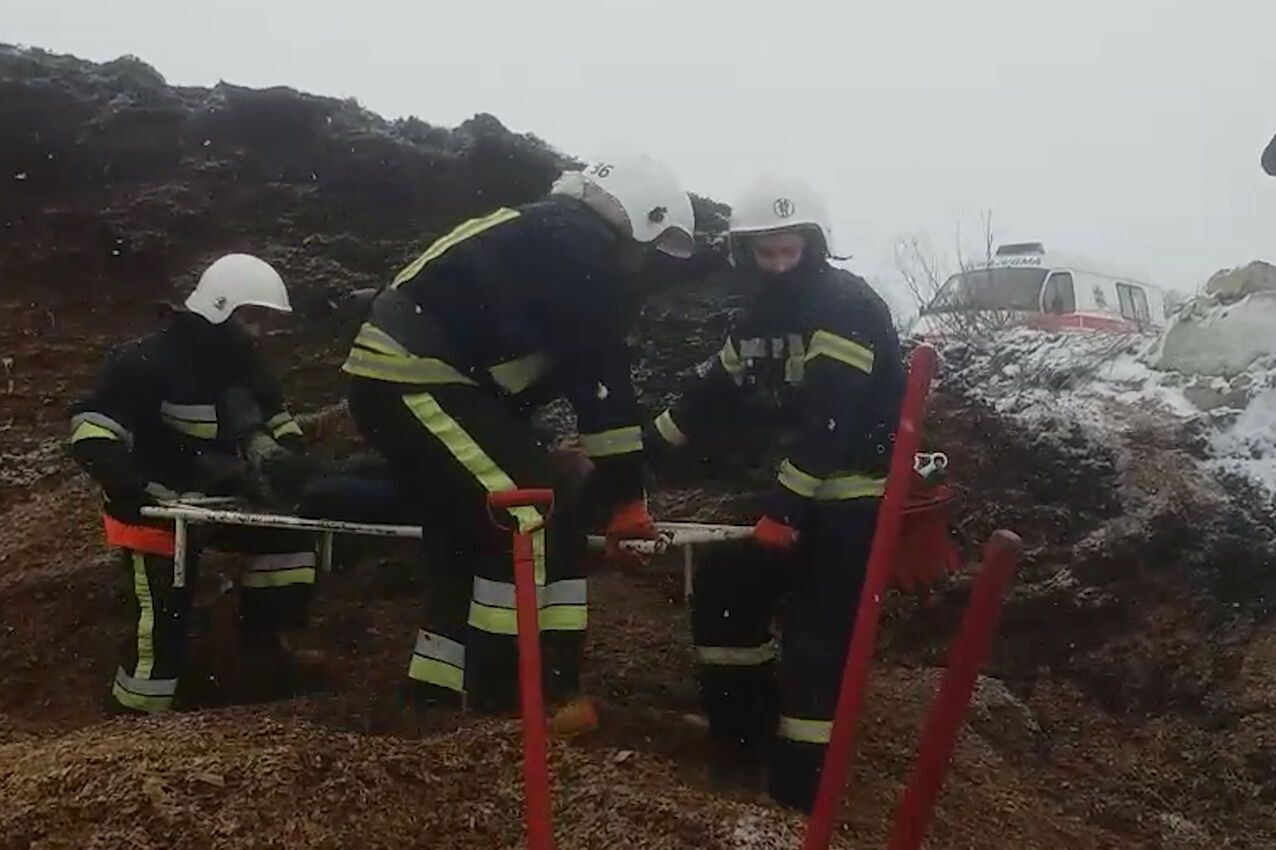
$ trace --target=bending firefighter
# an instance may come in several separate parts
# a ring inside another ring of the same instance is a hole
[[[417,701],[501,711],[514,707],[517,694],[516,629],[510,534],[494,529],[486,502],[490,492],[554,485],[551,457],[528,419],[534,407],[564,395],[574,408],[582,446],[594,465],[588,492],[609,515],[608,532],[613,538],[655,536],[642,484],[642,431],[625,338],[643,296],[635,276],[654,250],[677,257],[689,257],[693,246],[693,214],[689,197],[670,173],[647,157],[606,161],[562,176],[546,200],[469,220],[432,244],[378,295],[346,361],[351,411],[363,435],[389,460],[405,492],[425,509],[430,577],[426,626],[419,632],[409,668],[409,694]],[[552,700],[569,699],[577,689],[586,615],[585,506],[560,487],[549,529],[534,536],[547,695]],[[531,508],[515,511],[520,527],[530,530],[544,519]]]
[[[701,367],[679,402],[653,423],[664,453],[690,444],[705,449],[759,431],[785,451],[773,492],[766,496],[752,539],[713,548],[699,567],[693,588],[692,623],[703,703],[720,757],[718,768],[749,773],[761,765],[764,748],[769,746],[769,792],[784,805],[810,809],[829,738],[842,666],[870,547],[904,386],[901,352],[888,308],[863,279],[828,265],[830,233],[823,202],[802,185],[765,179],[733,207],[730,229],[732,259],[739,285],[757,288],[717,356]],[[771,623],[778,615],[781,635],[779,653],[772,638]]]
[[[283,533],[226,534],[216,541],[192,535],[185,586],[174,587],[174,535],[171,524],[145,519],[141,509],[178,496],[219,495],[269,496],[271,487],[289,489],[300,466],[301,430],[285,408],[279,389],[260,364],[251,338],[264,311],[291,312],[284,282],[272,267],[256,257],[233,253],[209,265],[181,311],[174,311],[160,330],[112,351],[92,393],[72,407],[71,451],[75,459],[102,487],[107,542],[122,551],[135,624],[111,690],[117,709],[151,713],[172,708],[185,665],[188,624],[198,548],[206,542],[220,549],[253,552],[241,577],[240,632],[252,659],[277,686],[291,672],[286,630],[305,626],[307,601],[315,578],[315,555],[307,540]]]

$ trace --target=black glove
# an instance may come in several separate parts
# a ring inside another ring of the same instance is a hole
[[[306,485],[317,469],[317,463],[302,453],[282,448],[263,457],[261,461],[261,473],[273,495],[290,503],[298,502]]]
[[[252,392],[245,387],[232,387],[225,392],[221,403],[222,415],[227,433],[237,441],[245,439],[257,431],[265,429],[265,418],[257,401]]]
[[[212,495],[233,495],[242,493],[249,489],[251,483],[250,471],[246,462],[238,456],[223,452],[202,452],[197,457],[195,462],[196,487],[199,491]]]
[[[141,513],[142,508],[159,505],[157,500],[143,489],[124,493],[106,493],[106,506],[109,513],[114,517],[122,522],[130,524],[141,524],[148,521]]]

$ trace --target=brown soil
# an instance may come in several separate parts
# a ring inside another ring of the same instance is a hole
[[[176,89],[135,59],[101,65],[0,47],[0,125],[19,128],[0,141],[0,173],[28,175],[0,198],[8,238],[0,250],[0,399],[0,847],[518,847],[520,782],[514,724],[412,712],[397,697],[426,588],[412,566],[390,557],[326,578],[315,605],[313,641],[334,659],[327,690],[298,699],[241,706],[233,595],[220,592],[235,564],[213,559],[201,582],[188,713],[146,720],[108,718],[105,697],[127,626],[117,568],[102,547],[93,491],[64,457],[65,407],[88,383],[108,346],[152,327],[154,300],[175,295],[204,258],[226,250],[261,250],[296,284],[302,323],[268,343],[298,413],[340,398],[336,367],[354,320],[338,304],[351,287],[374,285],[434,232],[479,208],[535,197],[563,159],[535,138],[512,135],[487,115],[453,131],[411,122],[386,122],[352,104],[283,90]],[[1276,637],[1270,520],[1245,493],[1192,478],[1182,436],[1134,425],[1122,452],[1090,445],[1080,433],[1026,434],[952,392],[938,399],[926,439],[951,454],[968,554],[996,527],[1014,528],[1027,542],[1025,561],[941,801],[929,848],[1276,848]],[[677,564],[663,562],[632,573],[599,570],[592,593],[588,690],[604,701],[602,728],[595,736],[555,743],[553,757],[559,845],[565,848],[796,848],[802,821],[755,796],[710,790]],[[881,847],[945,650],[965,604],[969,581],[957,576],[928,601],[890,597],[840,846]],[[679,374],[714,349],[736,298],[705,284],[664,293],[646,310],[639,377],[653,409],[666,399]],[[653,501],[667,517],[744,518],[738,494],[759,484],[755,471],[721,472],[708,489],[673,477]]]
[[[109,719],[104,708],[115,648],[127,633],[112,566],[98,548],[91,492],[74,478],[4,509],[5,527],[19,531],[3,543],[0,668],[8,685],[0,694],[0,786],[6,795],[2,846],[79,847],[399,846],[518,847],[520,808],[516,724],[418,713],[401,705],[397,693],[424,589],[409,567],[371,564],[328,578],[317,604],[314,637],[335,661],[329,692],[281,702],[219,709],[212,706],[236,699],[232,596],[216,592],[229,564],[217,562],[203,581],[203,608],[211,613],[198,630],[195,666],[212,677],[199,693],[209,708],[155,720]],[[1265,847],[1270,839],[1262,799],[1248,799],[1262,762],[1225,782],[1234,765],[1222,748],[1246,737],[1252,754],[1272,744],[1259,712],[1233,730],[1215,733],[1177,717],[1130,717],[1112,713],[1066,674],[1041,676],[1023,693],[994,679],[984,680],[957,756],[929,846],[935,848],[1052,847]],[[694,717],[696,698],[676,565],[666,563],[634,575],[602,570],[596,577],[587,689],[603,701],[603,728],[593,736],[554,744],[557,836],[563,847],[795,847],[802,821],[755,796],[714,792],[707,781],[703,726]],[[902,651],[900,634],[925,629],[938,641],[950,630],[943,606],[922,609],[896,599],[862,732],[842,846],[881,846],[914,750],[916,731],[937,679],[924,650]],[[1271,711],[1270,641],[1245,663],[1245,693],[1269,697],[1255,712]]]

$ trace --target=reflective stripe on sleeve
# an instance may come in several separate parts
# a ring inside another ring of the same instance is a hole
[[[586,455],[593,458],[609,457],[641,451],[643,447],[641,427],[634,425],[598,432],[580,434],[581,443]]]
[[[271,418],[266,424],[267,428],[276,439],[286,436],[303,436],[303,432],[293,416],[289,412],[284,411]]]
[[[657,417],[654,424],[657,431],[660,435],[670,446],[679,447],[687,445],[689,440],[685,433],[679,427],[673,417],[671,411],[666,410]]]
[[[745,370],[745,366],[730,337],[728,337],[718,355],[719,360],[726,372],[734,378],[740,378]]]
[[[133,438],[130,431],[114,419],[104,414],[93,412],[87,412],[74,415],[71,419],[71,442],[74,443],[84,439],[114,439],[131,444]]]

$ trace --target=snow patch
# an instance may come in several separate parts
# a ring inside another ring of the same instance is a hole
[[[1211,438],[1211,447],[1215,457],[1214,464],[1222,470],[1242,475],[1276,493],[1276,387],[1268,387],[1254,396],[1247,406],[1229,427],[1220,430]],[[1269,379],[1276,378],[1276,371],[1268,374]]]
[[[1219,372],[1183,372],[1155,368],[1165,348],[1164,338],[1153,341],[1144,336],[1094,333],[1056,333],[1016,327],[977,341],[951,343],[942,349],[941,381],[991,406],[995,411],[1036,430],[1043,438],[1066,444],[1079,431],[1086,439],[1121,452],[1132,433],[1151,430],[1178,440],[1204,472],[1238,474],[1276,494],[1276,357],[1249,358],[1240,373],[1232,373],[1229,355],[1254,346],[1219,342],[1196,361],[1219,366]],[[1230,314],[1259,296],[1250,295],[1224,309]],[[1263,340],[1272,345],[1270,330]],[[1276,327],[1275,312],[1268,327]]]

